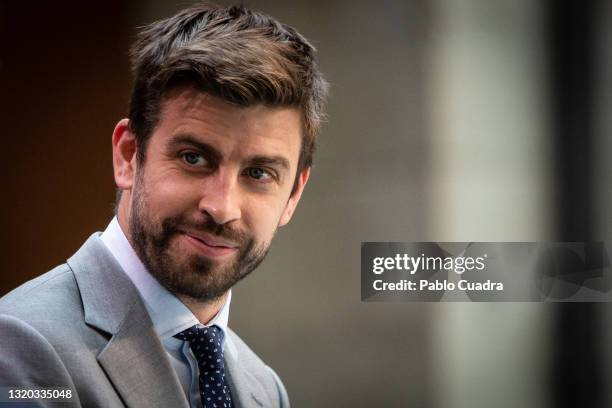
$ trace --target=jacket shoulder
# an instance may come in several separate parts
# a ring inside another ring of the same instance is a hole
[[[57,340],[61,342],[68,336],[78,336],[85,331],[84,312],[81,297],[75,277],[69,265],[63,264],[46,273],[27,282],[0,298],[0,314],[15,317],[35,329],[53,343]]]
[[[78,300],[78,290],[75,278],[70,267],[66,264],[62,264],[48,272],[41,275],[21,285],[0,298],[0,313],[11,314],[24,312],[31,313],[35,311],[49,313],[55,309],[52,305],[64,306],[71,301]]]

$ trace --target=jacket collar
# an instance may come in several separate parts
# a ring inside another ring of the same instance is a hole
[[[104,245],[96,233],[90,237],[78,251],[67,262],[73,271],[81,294],[86,323],[113,336],[107,345],[99,354],[97,358],[127,406],[132,408],[158,406],[189,407],[186,398],[175,373],[159,339],[137,290]]]

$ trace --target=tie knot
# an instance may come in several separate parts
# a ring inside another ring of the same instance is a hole
[[[219,326],[215,325],[207,327],[199,327],[195,325],[175,335],[174,337],[188,342],[192,345],[195,344],[202,344],[206,343],[217,344],[221,345],[223,341],[223,332]]]
[[[223,366],[223,341],[224,335],[222,330],[218,326],[214,325],[209,327],[201,327],[193,326],[174,336],[174,337],[188,342],[198,362],[200,368],[216,370]]]

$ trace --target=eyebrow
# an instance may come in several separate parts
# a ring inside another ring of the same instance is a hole
[[[190,134],[178,134],[174,136],[167,142],[166,147],[168,151],[172,151],[178,149],[179,147],[187,145],[196,149],[207,155],[211,159],[216,162],[220,162],[222,158],[222,154],[219,150],[207,143],[199,141],[196,137]]]
[[[168,141],[166,145],[167,149],[171,151],[186,145],[190,146],[204,153],[216,162],[221,162],[223,155],[219,150],[207,143],[201,141],[191,134],[177,134]],[[286,171],[290,171],[290,164],[288,159],[280,155],[274,156],[255,155],[247,160],[250,166],[269,166],[280,167]]]
[[[251,166],[266,166],[281,167],[286,171],[290,171],[290,166],[289,162],[285,157],[281,156],[274,156],[270,157],[266,156],[255,156],[251,158],[250,157],[249,162]]]

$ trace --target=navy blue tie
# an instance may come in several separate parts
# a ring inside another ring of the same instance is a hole
[[[230,389],[224,373],[223,341],[224,333],[218,326],[214,325],[209,327],[201,327],[193,326],[174,336],[179,339],[189,342],[190,347],[198,363],[199,371],[199,384],[202,403],[204,408],[233,408]]]

